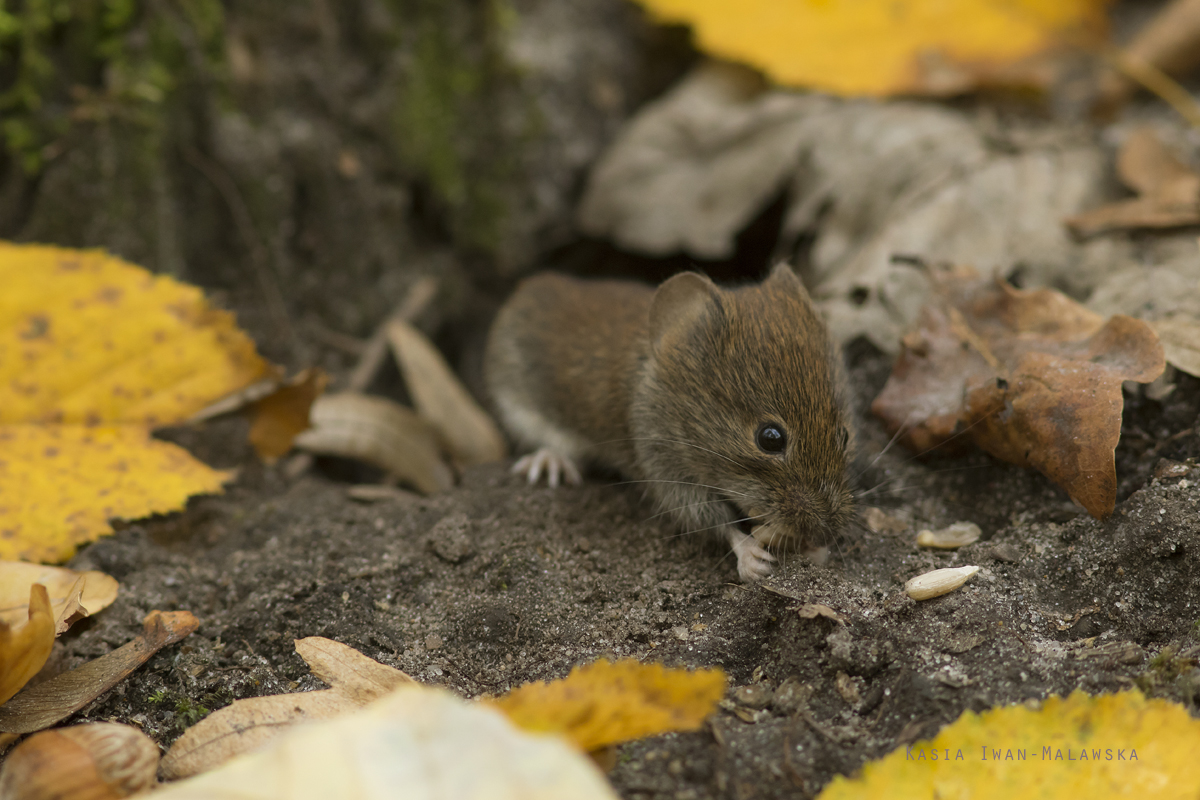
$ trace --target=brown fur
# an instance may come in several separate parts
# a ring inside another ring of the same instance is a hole
[[[763,283],[724,291],[694,272],[675,276],[657,291],[630,282],[581,280],[547,273],[525,280],[498,316],[490,336],[486,361],[487,382],[506,426],[525,445],[554,447],[570,458],[615,469],[634,480],[646,480],[650,495],[686,530],[725,529],[743,516],[771,527],[773,540],[800,549],[822,546],[849,520],[851,501],[846,474],[852,444],[840,358],[802,285],[788,267],[777,267]],[[759,425],[770,420],[782,425],[789,441],[783,454],[763,453],[754,440]]]

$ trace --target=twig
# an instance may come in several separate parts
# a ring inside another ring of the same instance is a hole
[[[1105,57],[1117,70],[1166,102],[1193,127],[1200,129],[1200,106],[1190,93],[1160,69],[1154,65],[1140,58],[1134,57],[1114,48],[1104,52]]]

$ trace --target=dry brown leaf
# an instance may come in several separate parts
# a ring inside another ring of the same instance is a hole
[[[0,561],[0,621],[13,625],[18,624],[27,617],[30,585],[38,583],[46,587],[57,627],[79,619],[79,605],[83,616],[94,614],[111,604],[116,597],[119,585],[115,579],[99,571],[79,572],[71,569],[41,565],[24,562]],[[60,635],[66,628],[55,631]],[[76,593],[77,586],[82,592]]]
[[[299,373],[291,380],[268,395],[254,402],[251,411],[251,425],[248,437],[260,458],[269,465],[291,450],[295,437],[310,426],[310,410],[316,399],[323,393],[329,377],[320,369],[309,368]]]
[[[328,690],[261,697],[239,700],[215,712],[184,732],[163,758],[160,771],[164,779],[172,780],[198,774],[214,768],[235,756],[261,746],[285,732],[288,727],[300,721],[330,718],[358,709],[398,687],[416,683],[404,673],[367,657],[350,647],[321,637],[311,637],[294,642],[296,649],[317,677],[332,687]]]
[[[441,457],[437,436],[428,424],[410,409],[385,398],[347,392],[319,397],[310,411],[312,427],[295,437],[295,446],[313,453],[356,459],[380,467],[426,494],[447,490],[454,485],[454,474]]]
[[[1137,65],[1147,65],[1168,75],[1180,76],[1200,65],[1200,0],[1176,0],[1163,6],[1122,51],[1122,60]],[[1101,111],[1110,113],[1126,101],[1138,86],[1126,76],[1113,71],[1104,76],[1101,83],[1097,105]]]
[[[1123,381],[1150,382],[1164,370],[1163,349],[1149,324],[1121,315],[1105,319],[1052,290],[1021,291],[999,280],[979,279],[971,269],[934,274],[940,292],[935,302],[923,308],[918,329],[906,335],[891,378],[871,408],[904,443],[918,452],[968,439],[998,458],[1040,470],[1095,516],[1103,519],[1114,509],[1116,490],[1114,451],[1120,434]]]
[[[29,595],[27,619],[21,627],[15,627],[6,622],[0,622],[0,705],[14,696],[42,667],[48,658],[54,643],[54,620],[46,587],[40,584],[34,584],[27,588]]]
[[[30,733],[50,726],[72,714],[113,687],[160,649],[183,639],[198,627],[199,621],[188,611],[166,612],[152,611],[143,619],[143,634],[114,651],[19,693],[0,708],[0,731],[12,733]]]
[[[397,319],[388,324],[387,336],[409,392],[420,415],[434,427],[454,460],[464,466],[497,461],[505,457],[507,449],[504,438],[494,421],[475,401],[431,342],[419,331],[404,320]]]
[[[1109,230],[1136,228],[1167,228],[1200,223],[1200,174],[1172,155],[1151,127],[1142,127],[1133,131],[1121,146],[1117,159],[1117,172],[1123,183],[1140,194],[1136,198],[1106,205],[1068,218],[1064,221],[1077,234],[1086,236]]]

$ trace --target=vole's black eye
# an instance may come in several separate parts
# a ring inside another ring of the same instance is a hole
[[[786,435],[781,426],[775,423],[764,423],[758,427],[756,435],[756,443],[761,450],[767,453],[781,453],[785,450],[787,441]]]

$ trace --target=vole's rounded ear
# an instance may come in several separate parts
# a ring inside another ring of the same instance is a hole
[[[651,347],[656,352],[665,346],[670,346],[682,339],[699,320],[707,307],[718,302],[718,289],[709,278],[694,272],[683,272],[670,278],[657,289],[652,301],[649,317]]]
[[[774,266],[764,284],[771,286],[798,293],[808,299],[808,293],[800,279],[786,262],[780,262]]]

